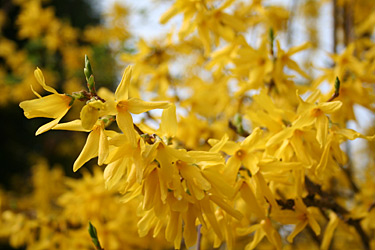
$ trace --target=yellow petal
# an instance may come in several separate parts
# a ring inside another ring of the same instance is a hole
[[[169,218],[165,232],[165,237],[167,241],[172,242],[173,242],[179,230],[182,230],[182,228],[179,228],[179,222],[181,219],[181,214],[177,212],[171,211],[170,214],[170,218]]]
[[[257,156],[254,154],[247,154],[243,160],[242,161],[243,165],[249,170],[252,175],[255,175],[259,170],[258,161],[259,161]]]
[[[30,100],[25,101],[21,102],[19,106],[24,110],[24,115],[28,118],[43,117],[50,118],[54,118],[63,117],[67,112],[70,108],[70,103],[72,99],[71,97],[62,94],[52,95],[45,96],[41,98]]]
[[[30,85],[32,92],[39,98],[43,98],[38,94],[40,93],[38,93],[34,90],[32,85]]]
[[[134,129],[133,120],[131,115],[129,112],[122,110],[118,110],[118,113],[116,119],[118,126],[121,130],[127,137],[132,145],[135,147],[137,143],[137,139],[135,130]]]
[[[219,239],[223,239],[219,224],[218,225],[217,219],[214,213],[212,206],[209,201],[208,197],[206,197],[199,202],[201,206],[202,211],[206,216],[206,217],[210,224],[213,230]]]
[[[51,129],[56,130],[60,130],[77,131],[88,132],[91,130],[85,129],[82,126],[82,121],[78,119],[69,122],[63,123],[58,124]]]
[[[194,159],[189,155],[185,149],[176,149],[169,146],[166,146],[165,149],[167,153],[171,156],[175,157],[175,158],[185,162],[192,163],[194,162]]]
[[[105,187],[110,190],[115,186],[116,186],[125,173],[126,171],[126,165],[122,162],[124,162],[123,159],[119,159],[119,160],[113,162],[107,165],[104,171],[103,176],[103,177],[105,181]]]
[[[234,156],[232,156],[227,162],[225,167],[224,169],[223,176],[225,177],[229,184],[233,184],[237,178],[238,172],[241,166],[241,161],[238,157]]]
[[[46,124],[45,124],[38,129],[35,134],[36,136],[41,134],[51,129],[56,126],[61,119],[62,118],[58,118],[54,120]]]
[[[213,139],[209,139],[208,142],[212,147],[209,151],[212,152],[219,152],[229,139],[228,135],[226,134],[225,134],[220,141]]]
[[[307,220],[303,220],[301,221],[295,225],[295,227],[293,231],[287,238],[288,242],[292,243],[294,238],[305,228],[308,223],[308,221]]]
[[[268,147],[276,145],[287,139],[288,139],[293,135],[294,131],[294,129],[290,127],[286,127],[288,128],[285,128],[281,131],[276,134],[270,138],[266,144],[266,147]]]
[[[106,88],[101,87],[97,92],[98,96],[99,96],[105,100],[105,101],[103,109],[99,110],[99,113],[100,117],[107,115],[116,115],[117,113],[116,106],[115,97],[114,93]]]
[[[124,144],[118,147],[111,151],[104,162],[106,164],[108,164],[118,160],[118,159],[123,158],[132,157],[134,147],[127,141]],[[124,137],[123,139],[125,139]]]
[[[246,246],[245,249],[246,250],[251,250],[255,248],[260,242],[264,237],[266,235],[264,231],[262,230],[257,230],[254,235],[254,237],[251,243]]]
[[[295,61],[289,60],[288,60],[286,64],[287,65],[289,69],[293,70],[299,73],[299,74],[307,79],[311,78],[310,77],[307,73],[305,73]]]
[[[333,113],[341,108],[342,104],[342,102],[340,101],[331,101],[333,102],[328,102],[322,103],[318,105],[319,109],[320,109],[326,114],[328,114]]]
[[[307,97],[306,102],[307,103],[313,103],[317,102],[318,99],[321,94],[320,90],[318,89],[315,90],[311,93],[309,97]],[[302,99],[300,99],[300,103],[302,101],[303,103]]]
[[[321,230],[320,227],[318,223],[311,213],[309,211],[307,218],[308,216],[308,222],[312,229],[316,235],[320,235]],[[310,208],[307,209],[310,210],[311,206]]]
[[[155,196],[155,190],[160,187],[158,187],[158,181],[159,183],[157,172],[158,171],[154,170],[148,175],[144,182],[143,189],[144,190],[143,193],[143,210],[149,210],[153,208],[154,200],[156,198],[161,198]]]
[[[164,109],[169,107],[169,103],[167,102],[147,102],[142,100],[138,98],[132,98],[128,100],[128,104],[127,105],[128,111],[134,114],[138,114],[149,111],[149,110],[158,109]]]
[[[294,54],[307,49],[311,47],[312,47],[312,43],[310,42],[305,42],[304,44],[290,48],[288,52],[287,51],[288,56],[290,56]]]
[[[34,71],[34,75],[40,85],[47,91],[54,94],[58,94],[58,92],[53,88],[47,85],[46,85],[44,76],[43,75],[42,71],[38,68]]]
[[[102,126],[101,125],[99,130],[100,132],[99,144],[98,153],[98,165],[102,165],[108,156],[109,154],[109,145],[107,137]]]
[[[128,65],[124,71],[122,78],[119,85],[118,86],[115,93],[115,97],[116,101],[125,100],[129,99],[128,98],[128,94],[131,76],[133,66]]]
[[[258,163],[258,167],[259,166],[262,173],[265,172],[273,172],[277,173],[286,172],[284,171],[288,172],[292,170],[302,169],[303,165],[301,162],[282,162],[275,160],[273,161],[262,161]]]
[[[156,218],[154,213],[153,210],[148,210],[150,211],[146,211],[146,212],[142,217],[137,224],[138,229],[138,233],[140,237],[145,237],[148,233],[149,231],[155,223],[157,218]]]
[[[209,139],[208,141],[210,145],[217,146],[215,145],[219,143],[220,143],[217,148],[215,147],[214,151],[215,150],[217,150],[225,152],[228,155],[234,155],[237,151],[241,149],[240,144],[236,142],[230,141],[228,141],[228,139],[223,137],[220,141],[215,139]],[[225,142],[221,141],[224,140],[225,140]]]
[[[375,139],[375,135],[373,136],[368,136],[362,135],[362,134],[351,129],[344,128],[340,128],[335,131],[335,133],[341,135],[346,138],[350,140],[353,140],[357,138],[362,138],[367,140],[372,141]]]
[[[204,51],[205,55],[209,55],[211,51],[211,45],[210,40],[209,29],[207,27],[203,27],[199,25],[197,28],[199,36],[200,39],[203,45],[204,49]]]
[[[167,199],[167,201],[170,206],[172,211],[181,212],[186,212],[188,209],[188,202],[186,199],[182,199],[180,200],[176,198],[175,198],[174,194],[170,193],[169,192]],[[155,190],[154,188],[153,191]],[[160,200],[160,195],[159,198]],[[154,191],[153,193],[155,193]],[[155,194],[154,195],[155,197]]]
[[[196,244],[197,236],[195,221],[196,223],[196,217],[194,211],[194,209],[190,209],[190,207],[193,205],[189,205],[189,208],[187,212],[183,214],[184,224],[185,225],[184,228],[183,237],[184,235],[185,244],[187,248],[191,247]]]
[[[246,147],[250,147],[254,144],[260,139],[263,134],[262,130],[258,127],[256,127],[251,133],[241,144],[241,146]]]
[[[82,150],[80,154],[74,163],[73,167],[73,171],[75,172],[85,163],[98,155],[99,142],[100,138],[100,133],[98,129],[94,129],[89,135],[83,149]]]
[[[234,209],[232,206],[227,203],[222,199],[219,197],[215,195],[211,194],[212,195],[209,195],[210,200],[211,200],[219,206],[230,215],[237,219],[237,220],[241,220],[243,217],[243,216],[239,211]]]
[[[326,144],[325,146],[320,160],[319,163],[316,168],[315,171],[316,176],[321,176],[322,172],[324,172],[325,169],[327,165],[330,153],[331,144],[331,140],[329,140]]]
[[[299,161],[300,161],[306,165],[309,166],[312,164],[312,160],[310,155],[307,151],[303,143],[303,139],[299,136],[293,136],[290,142]]]
[[[320,114],[322,115],[317,116],[315,126],[317,130],[317,133],[316,138],[319,143],[321,148],[326,144],[328,132],[328,119],[324,114]]]
[[[80,115],[81,123],[82,121],[82,126],[84,129],[91,130],[97,121],[99,117],[99,110],[89,105],[85,105],[81,110]]]
[[[335,230],[338,225],[339,221],[339,219],[337,215],[333,212],[331,212],[329,217],[330,219],[328,224],[325,230],[322,242],[321,243],[321,250],[328,250],[333,236]]]
[[[174,6],[173,6],[165,12],[161,17],[160,19],[160,23],[163,24],[167,23],[169,19],[176,15],[180,10]]]
[[[196,161],[194,162],[207,161],[216,162],[220,162],[224,160],[220,153],[211,152],[201,151],[190,151],[186,153]]]
[[[240,236],[244,236],[250,234],[251,234],[255,231],[259,230],[260,228],[260,224],[254,224],[250,226],[245,228],[241,227],[236,228],[236,233]]]
[[[272,224],[269,218],[262,220],[261,223],[260,223],[263,230],[265,232],[268,239],[276,248],[276,249],[280,250],[282,249],[282,245],[281,238],[279,234],[272,225]]]
[[[292,127],[295,129],[298,129],[312,125],[314,122],[316,117],[312,115],[310,115],[310,112],[304,112],[292,123]]]
[[[233,187],[228,184],[220,173],[218,169],[221,166],[216,165],[214,166],[205,167],[202,171],[202,176],[203,174],[204,178],[208,180],[212,187],[214,189],[218,192],[223,195],[227,198],[232,199],[235,194]]]
[[[211,184],[203,177],[199,168],[195,166],[187,164],[181,164],[179,167],[181,176],[185,178],[186,180],[187,181],[192,183],[197,187],[202,190],[208,190],[211,188]]]
[[[177,250],[179,250],[181,248],[182,234],[182,217],[180,212],[179,215],[177,228],[177,232],[176,236],[174,240],[174,248]]]
[[[261,219],[265,218],[265,213],[263,209],[260,206],[257,200],[253,191],[249,185],[245,182],[243,182],[242,187],[241,185],[240,192],[241,196],[247,205],[248,209],[253,213],[259,218]]]
[[[168,108],[164,109],[162,114],[160,127],[163,135],[165,135],[169,137],[172,137],[176,135],[177,131],[177,125],[176,108],[174,104],[170,104]]]
[[[273,194],[270,189],[265,180],[263,176],[260,172],[259,172],[252,177],[255,179],[257,186],[271,205],[273,209],[277,209],[278,207],[278,205]]]

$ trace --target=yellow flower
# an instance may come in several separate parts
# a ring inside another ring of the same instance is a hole
[[[49,118],[53,118],[54,120],[42,126],[37,130],[36,135],[43,133],[51,129],[58,124],[60,120],[64,117],[71,107],[71,104],[74,99],[64,94],[60,94],[53,88],[47,85],[46,85],[44,77],[41,70],[38,68],[33,72],[38,82],[44,89],[53,94],[46,96],[42,97],[36,92],[32,89],[34,93],[40,99],[29,100],[21,102],[19,106],[24,110],[24,114],[27,118],[44,117]]]
[[[126,136],[133,146],[135,146],[137,141],[137,137],[136,133],[134,129],[133,121],[132,117],[130,113],[137,114],[143,113],[153,109],[164,109],[169,107],[168,102],[146,102],[138,98],[129,98],[129,88],[131,76],[132,68],[130,65],[125,70],[121,81],[115,92],[116,106],[117,112],[116,120],[119,127]]]
[[[311,47],[311,43],[308,42],[301,45],[297,46],[291,48],[286,52],[281,49],[280,42],[276,40],[277,49],[277,53],[275,65],[275,74],[278,75],[282,75],[284,66],[287,66],[288,68],[297,72],[304,77],[308,79],[310,78],[299,66],[295,61],[291,59],[291,56],[299,52],[307,49]]]
[[[287,139],[291,138],[294,134],[296,130],[300,130],[313,124],[316,129],[316,138],[322,148],[326,144],[328,132],[328,128],[329,122],[328,118],[325,114],[330,114],[335,112],[340,109],[343,104],[339,101],[316,103],[318,96],[319,98],[320,93],[319,91],[315,91],[304,101],[298,96],[300,102],[298,107],[297,114],[299,114],[298,118],[294,121],[290,127],[286,127],[281,131],[270,138],[266,145],[268,147],[272,145],[275,145]]]
[[[231,155],[226,164],[223,174],[229,183],[232,184],[236,181],[237,176],[241,166],[242,165],[251,172],[252,175],[254,175],[258,172],[259,168],[257,165],[259,159],[257,151],[262,145],[264,143],[261,139],[263,134],[261,128],[255,128],[249,136],[243,141],[239,145],[234,142],[228,141],[228,137],[226,135],[219,141],[211,139],[209,142],[214,147],[210,150],[213,152],[223,151],[229,155]]]
[[[297,214],[298,222],[295,227],[292,233],[288,236],[287,240],[290,242],[293,242],[294,237],[299,233],[309,224],[312,229],[316,235],[320,235],[321,230],[319,225],[311,212],[311,209],[306,207],[301,198],[296,198],[295,201],[295,210]]]

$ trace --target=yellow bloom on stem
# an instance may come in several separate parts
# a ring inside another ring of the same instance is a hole
[[[266,144],[266,147],[271,147],[269,146],[275,145],[294,136],[294,132],[299,129],[303,130],[302,129],[314,124],[316,131],[316,138],[322,148],[326,144],[327,140],[329,120],[326,114],[331,114],[339,110],[342,106],[342,102],[338,101],[328,102],[316,103],[318,96],[319,98],[320,93],[319,91],[315,91],[304,101],[297,95],[300,101],[297,112],[298,117],[292,124],[292,126],[284,128],[284,129],[270,138]]]
[[[34,93],[39,99],[29,100],[21,102],[19,106],[24,110],[24,114],[27,118],[44,117],[49,118],[53,118],[54,120],[42,126],[36,131],[36,135],[43,133],[51,129],[58,124],[58,123],[65,115],[69,110],[74,99],[71,97],[64,94],[60,94],[53,88],[47,85],[46,85],[44,77],[41,70],[38,68],[33,72],[38,82],[44,89],[53,94],[46,96],[42,97],[36,92],[32,89]]]
[[[290,242],[293,242],[294,237],[297,235],[309,224],[312,229],[316,235],[320,235],[320,231],[321,231],[320,227],[316,220],[312,214],[309,207],[308,209],[301,199],[302,198],[296,198],[295,201],[295,211],[298,213],[297,217],[299,221],[296,225],[292,233],[288,236],[287,240]]]
[[[132,66],[128,66],[125,70],[121,81],[119,85],[116,90],[115,94],[117,114],[116,119],[118,125],[121,130],[127,137],[133,146],[135,146],[137,142],[137,137],[136,133],[134,129],[133,121],[132,117],[130,113],[139,114],[150,110],[157,109],[164,109],[169,107],[168,102],[146,102],[138,98],[129,98],[129,88],[132,70]]]
[[[222,151],[231,156],[228,160],[225,168],[223,172],[223,176],[227,179],[228,183],[233,184],[235,183],[238,173],[240,169],[241,165],[250,171],[252,175],[256,174],[258,172],[259,168],[257,164],[259,160],[256,153],[258,149],[263,147],[264,142],[261,141],[263,134],[261,129],[257,127],[253,131],[246,139],[239,144],[231,141],[228,141],[228,137],[225,135],[220,141],[212,139],[209,140],[209,144],[213,145],[211,152],[217,152]]]

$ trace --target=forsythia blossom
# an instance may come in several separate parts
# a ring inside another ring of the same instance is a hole
[[[133,65],[126,66],[115,92],[102,88],[97,90],[90,62],[86,56],[84,72],[89,89],[62,95],[46,84],[42,71],[38,67],[34,73],[39,85],[52,94],[43,97],[33,90],[38,99],[24,101],[19,104],[27,118],[43,117],[55,119],[36,130],[36,135],[51,130],[68,130],[88,133],[86,141],[73,166],[74,173],[96,156],[97,162],[104,169],[95,168],[93,176],[84,172],[84,179],[66,181],[68,191],[61,191],[57,202],[52,201],[60,208],[56,225],[44,210],[37,210],[37,216],[29,218],[26,213],[3,212],[0,223],[10,230],[0,230],[0,235],[11,237],[14,246],[20,246],[24,243],[34,247],[33,239],[41,241],[40,246],[51,247],[53,241],[62,248],[86,246],[86,236],[81,236],[81,226],[91,219],[98,229],[98,239],[103,241],[104,248],[118,249],[122,247],[162,249],[172,246],[176,249],[195,247],[218,248],[223,244],[229,249],[293,249],[338,248],[361,245],[365,249],[374,249],[375,184],[373,177],[375,163],[373,157],[375,136],[372,130],[365,135],[347,127],[349,122],[361,120],[355,114],[355,106],[360,106],[371,112],[375,112],[374,75],[375,47],[370,37],[373,33],[374,15],[354,1],[341,1],[338,5],[346,11],[355,6],[353,21],[354,30],[347,35],[343,52],[331,55],[333,64],[318,76],[300,63],[293,55],[315,48],[316,44],[310,41],[284,50],[282,38],[291,14],[284,7],[268,6],[260,1],[190,1],[176,0],[160,19],[162,23],[170,22],[173,16],[183,15],[183,20],[176,39],[171,31],[165,40],[147,41],[140,39],[136,52],[124,53],[119,58]],[[359,167],[351,150],[351,141],[358,138],[367,143],[365,167]],[[19,23],[25,26],[21,34],[26,37],[39,35],[45,27],[32,30],[22,21],[32,19],[34,14],[19,19]],[[50,189],[43,192],[40,187],[36,200],[42,200],[48,209],[53,210],[45,200],[53,199]],[[315,9],[325,1],[303,1],[313,10],[305,12],[312,18],[317,16]],[[112,25],[116,26],[124,10],[117,5]],[[69,117],[70,121],[59,123],[69,110],[80,109]],[[256,32],[259,43],[250,41],[248,32]],[[69,242],[69,232],[76,230],[79,235]],[[350,44],[353,34],[362,34],[361,38]],[[31,238],[32,231],[40,230],[41,234]],[[60,233],[63,240],[68,242],[64,246],[57,238]],[[96,38],[87,30],[87,40]],[[360,0],[370,6],[375,7],[372,1]],[[152,240],[143,243],[137,236]],[[21,233],[16,234],[13,228],[19,228]],[[363,11],[363,17],[358,16],[357,11]],[[48,177],[49,173],[44,169],[43,175]],[[144,96],[152,101],[143,101]]]

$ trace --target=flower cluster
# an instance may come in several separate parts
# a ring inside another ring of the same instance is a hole
[[[291,14],[284,7],[266,6],[260,1],[183,1],[177,0],[161,18],[161,24],[170,21],[174,16],[182,14],[184,19],[175,40],[172,31],[165,41],[138,41],[138,52],[122,54],[121,59],[135,65],[125,67],[120,83],[114,93],[104,87],[97,90],[91,63],[86,56],[84,72],[88,89],[62,95],[46,83],[42,72],[38,67],[34,73],[39,85],[50,94],[43,97],[33,90],[38,98],[21,102],[20,106],[27,118],[42,117],[54,119],[38,129],[36,135],[52,130],[80,131],[88,133],[86,143],[73,165],[73,172],[77,171],[90,160],[97,157],[97,164],[103,167],[104,185],[110,194],[117,193],[123,207],[139,217],[137,228],[140,237],[152,236],[159,245],[138,245],[138,238],[134,238],[135,247],[165,247],[172,243],[175,249],[203,246],[208,249],[225,245],[227,249],[295,249],[340,248],[354,245],[369,249],[375,248],[373,219],[375,215],[373,174],[375,165],[373,157],[375,136],[373,132],[366,135],[349,128],[348,122],[359,121],[354,109],[359,106],[373,113],[375,109],[374,78],[375,44],[373,40],[373,12],[363,11],[365,18],[354,11],[343,52],[330,54],[333,65],[324,69],[322,74],[312,74],[295,59],[296,54],[318,46],[314,41],[285,49],[281,38]],[[68,208],[76,198],[96,193],[77,181],[70,185],[76,192],[62,195],[59,201],[64,210],[64,218],[79,214],[79,226],[94,216],[102,216],[97,204],[82,205],[82,210]],[[348,149],[358,137],[369,143],[364,169],[356,166],[353,155]],[[111,228],[105,223],[97,221],[98,237],[108,249],[117,249],[117,238],[106,238],[107,230],[121,230],[117,225]],[[79,102],[83,102],[78,119],[61,122],[70,109]],[[342,0],[336,7],[348,11],[351,7],[362,11],[361,4]],[[260,31],[259,43],[252,43],[247,36],[249,31]],[[324,3],[307,5],[304,10],[320,8]],[[364,174],[362,178],[352,175],[355,170]],[[368,7],[374,9],[375,4],[364,0]],[[113,215],[118,207],[105,211]],[[316,12],[312,11],[308,18],[316,18]],[[131,208],[138,202],[136,214]]]

